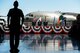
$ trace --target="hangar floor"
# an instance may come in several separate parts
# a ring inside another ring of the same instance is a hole
[[[59,46],[59,40],[55,40],[55,44],[53,41],[54,40],[49,39],[51,40],[48,40],[47,45],[45,47],[44,43],[39,44],[37,40],[34,41],[31,39],[26,40],[28,39],[20,39],[19,50],[21,51],[18,53],[80,53],[78,50],[73,50],[72,44],[70,40],[67,40],[67,43],[65,47],[65,44],[62,51],[60,44]],[[4,39],[2,43],[0,43],[0,53],[11,53],[9,52],[10,48],[9,43],[9,39]],[[25,35],[24,38],[26,37],[27,38]]]

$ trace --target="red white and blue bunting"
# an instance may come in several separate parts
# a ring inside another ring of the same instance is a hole
[[[41,27],[39,26],[31,26],[32,31],[35,33],[40,33],[41,31]]]
[[[43,26],[41,27],[43,31],[43,32],[47,33],[51,33],[52,31],[52,27],[50,26]]]
[[[56,33],[61,33],[62,31],[62,27],[60,26],[52,26],[53,31]]]
[[[31,26],[23,26],[22,29],[23,32],[26,33],[30,33],[31,31]]]
[[[72,26],[65,26],[63,27],[62,28],[65,33],[68,33],[71,27]]]
[[[32,33],[30,32],[38,33],[38,34],[42,32],[46,33],[50,33],[48,34],[53,33],[58,34],[63,32],[64,33],[68,33],[71,27],[72,26],[22,26],[22,32],[27,33]],[[9,29],[5,24],[4,26],[0,24],[1,29],[6,33],[9,33]]]

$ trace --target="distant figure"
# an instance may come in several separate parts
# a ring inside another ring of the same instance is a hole
[[[44,38],[43,41],[44,46],[46,47],[48,43],[48,39],[46,38]]]
[[[10,52],[13,53],[18,53],[19,52],[18,48],[19,44],[19,40],[20,30],[22,26],[24,20],[24,16],[22,10],[20,9],[18,9],[18,1],[15,1],[13,5],[14,5],[14,8],[10,9],[7,16],[8,16],[8,26],[10,30]],[[20,25],[20,21],[22,17],[22,23]],[[15,43],[15,44],[14,45],[14,43]]]
[[[4,32],[0,26],[0,43],[2,43],[4,39]]]
[[[65,44],[64,41],[65,43],[64,36],[65,35],[61,35],[60,44],[61,50],[64,50],[64,46]]]
[[[60,44],[61,50],[66,50],[67,40],[66,35],[61,35]]]
[[[77,20],[73,21],[73,23],[71,28],[68,34],[69,34],[70,39],[71,38],[74,49],[76,49],[76,45],[77,46],[79,51],[80,51],[80,13],[77,17]]]

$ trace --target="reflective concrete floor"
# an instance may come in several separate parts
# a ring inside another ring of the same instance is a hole
[[[73,50],[72,44],[70,40],[67,40],[67,43],[65,47],[65,44],[62,51],[60,44],[59,46],[59,40],[55,40],[55,43],[53,42],[54,40],[51,40],[51,39],[47,41],[47,42],[46,46],[44,43],[39,44],[37,39],[35,38],[28,39],[28,40],[24,38],[27,38],[26,36],[22,39],[20,41],[19,48],[20,52],[18,53],[80,53],[78,50]],[[0,43],[0,53],[10,53],[9,50],[10,50],[9,41],[8,39],[4,39],[2,43]],[[37,40],[34,40],[35,39]]]

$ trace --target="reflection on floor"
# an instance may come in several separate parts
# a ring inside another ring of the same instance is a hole
[[[73,50],[73,49],[70,39],[69,41],[68,39],[66,44],[61,44],[60,39],[56,39],[55,41],[52,39],[48,38],[44,39],[43,37],[42,43],[39,38],[40,37],[36,37],[39,35],[35,36],[30,35],[32,36],[24,36],[26,35],[22,36],[21,37],[19,48],[20,52],[18,53],[80,53],[78,50]],[[0,42],[0,53],[9,53],[10,48],[9,45],[9,40],[8,39],[4,39],[2,42],[1,44]],[[7,37],[9,36],[4,36]],[[46,40],[47,40],[47,41],[46,42]],[[64,42],[63,41],[63,43],[64,43]]]

